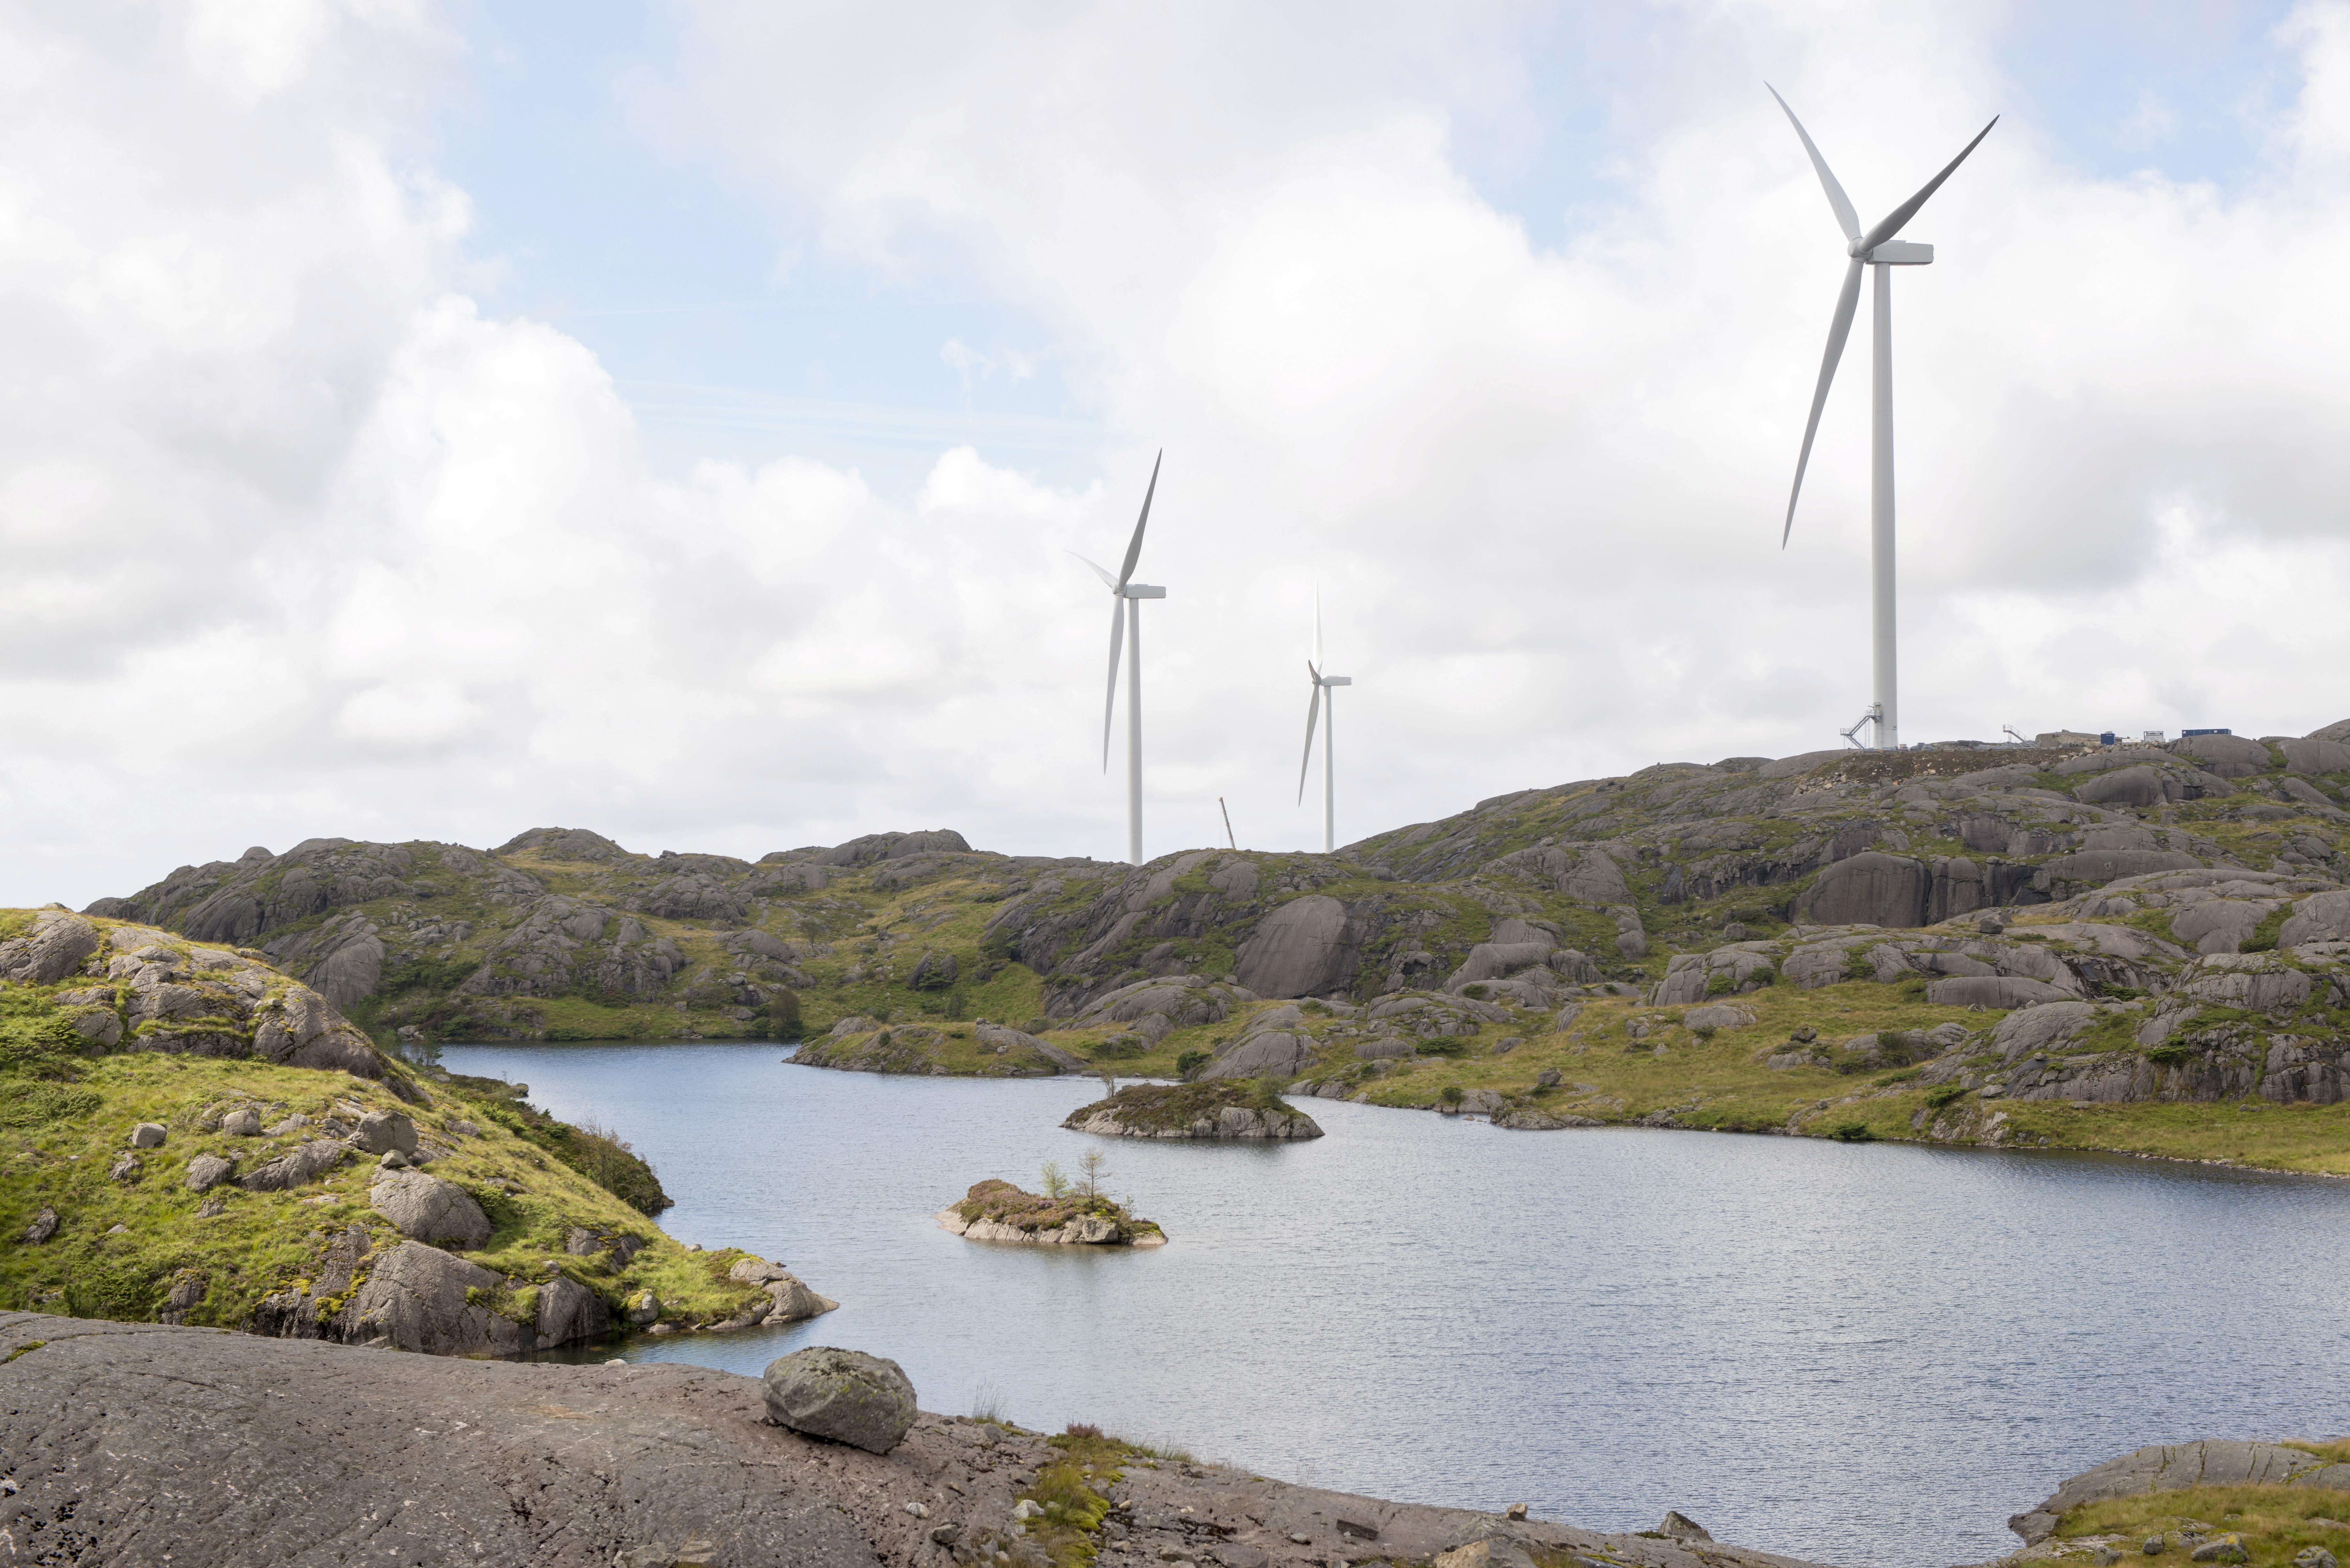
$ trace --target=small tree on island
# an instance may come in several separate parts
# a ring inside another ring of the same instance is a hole
[[[1079,1160],[1086,1195],[1089,1199],[1098,1198],[1100,1183],[1107,1171],[1107,1160],[1098,1149],[1089,1149]]]
[[[1055,1161],[1047,1160],[1043,1167],[1041,1179],[1045,1195],[1057,1203],[1068,1195],[1069,1185],[1066,1178]]]

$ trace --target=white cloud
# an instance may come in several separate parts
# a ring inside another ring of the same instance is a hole
[[[7,902],[124,892],[180,862],[319,834],[492,841],[546,822],[596,826],[639,846],[759,851],[895,826],[951,826],[1001,848],[1116,854],[1123,789],[1098,772],[1104,595],[1064,550],[1118,554],[1157,446],[1170,452],[1141,574],[1171,588],[1146,615],[1153,851],[1220,840],[1222,794],[1246,844],[1307,844],[1315,819],[1294,804],[1312,592],[1321,587],[1342,694],[1342,833],[1348,837],[1515,787],[1672,759],[1817,747],[1865,703],[1865,323],[1832,406],[1792,549],[1776,549],[1777,518],[1841,261],[1824,202],[1757,78],[1772,74],[1872,215],[1937,169],[2002,99],[1995,47],[1973,7],[1657,7],[1659,75],[1622,72],[1644,130],[1624,145],[1622,200],[1562,252],[1538,247],[1455,166],[1459,119],[1510,116],[1512,11],[1349,8],[1355,25],[1263,7],[846,8],[705,4],[670,108],[709,151],[823,215],[824,243],[887,274],[937,248],[976,256],[988,286],[1056,323],[1117,432],[1097,487],[1068,495],[951,447],[909,506],[804,460],[656,478],[629,410],[581,344],[539,323],[486,318],[462,295],[467,200],[410,159],[419,104],[452,48],[433,15],[384,5],[202,8],[177,29],[136,5],[13,14],[0,27],[0,842]],[[1943,263],[1898,285],[1907,732],[1912,739],[2066,724],[2300,731],[2341,716],[2346,317],[2331,304],[2350,203],[2341,178],[2344,6],[2307,5],[2281,36],[2305,67],[2267,182],[2248,192],[2070,174],[2022,121],[2005,122],[1918,223]],[[950,343],[971,376],[1017,376],[1034,358]]]

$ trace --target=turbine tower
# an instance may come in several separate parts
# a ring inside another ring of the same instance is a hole
[[[1848,268],[1837,301],[1801,449],[1783,534],[1783,549],[1786,546],[1804,475],[1825,400],[1856,313],[1864,265],[1874,267],[1873,397],[1871,516],[1874,703],[1846,736],[1873,722],[1876,750],[1898,748],[1890,274],[1892,266],[1930,265],[1932,245],[1895,240],[1898,234],[1997,123],[1997,116],[1925,186],[1864,233],[1853,205],[1792,109],[1773,88],[1769,89],[1794,126],[1817,173],[1847,244]]]
[[[1140,514],[1117,576],[1086,557],[1078,556],[1109,587],[1114,598],[1105,711],[1103,769],[1107,774],[1122,645],[1132,642],[1127,657],[1128,705],[1128,862],[1142,864],[1140,686],[1140,600],[1165,598],[1167,588],[1131,582],[1142,545],[1163,451],[1155,462]]]
[[[1317,595],[1313,657],[1306,665],[1313,688],[1302,763],[1298,799],[1301,805],[1314,746],[1315,732],[1323,705],[1325,691],[1333,692],[1329,700],[1329,716],[1324,726],[1323,815],[1323,853],[1329,854],[1335,849],[1335,688],[1351,685],[1351,677],[1326,675],[1318,668],[1323,659],[1321,618]]]

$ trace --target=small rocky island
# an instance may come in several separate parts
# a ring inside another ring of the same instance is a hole
[[[1066,1128],[1097,1136],[1149,1138],[1233,1140],[1303,1140],[1324,1137],[1323,1129],[1311,1118],[1280,1098],[1264,1079],[1240,1081],[1225,1080],[1178,1085],[1136,1084],[1074,1111],[1061,1125]]]
[[[963,1200],[940,1212],[937,1218],[942,1227],[969,1240],[1045,1245],[1122,1246],[1142,1248],[1162,1246],[1168,1239],[1156,1222],[1138,1218],[1107,1195],[1065,1185],[1057,1195],[1030,1193],[1007,1181],[991,1179],[972,1186]],[[1048,1186],[1060,1186],[1056,1172],[1048,1168]]]

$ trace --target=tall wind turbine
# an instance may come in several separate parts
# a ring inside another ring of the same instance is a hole
[[[1118,573],[1114,577],[1107,569],[1079,555],[1114,595],[1105,714],[1103,768],[1107,772],[1122,645],[1130,640],[1132,647],[1127,656],[1128,707],[1128,862],[1142,864],[1140,686],[1141,641],[1139,602],[1166,597],[1167,588],[1131,582],[1139,557],[1164,449],[1153,462],[1154,467],[1140,514]]]
[[[1313,688],[1302,763],[1298,799],[1302,805],[1303,794],[1312,755],[1316,722],[1322,710],[1325,691],[1331,691],[1328,718],[1324,727],[1323,814],[1323,853],[1331,853],[1335,847],[1335,688],[1351,685],[1351,677],[1326,675],[1319,667],[1323,659],[1321,617],[1317,595],[1315,628],[1314,657],[1306,664]]]
[[[1997,123],[1997,117],[1925,186],[1864,233],[1852,204],[1793,109],[1770,88],[1794,126],[1817,173],[1847,244],[1848,267],[1838,298],[1796,468],[1782,540],[1784,549],[1821,414],[1856,313],[1864,265],[1874,267],[1872,496],[1871,506],[1874,703],[1846,736],[1873,722],[1876,749],[1898,749],[1898,734],[1896,636],[1894,456],[1893,444],[1890,267],[1931,264],[1932,245],[1895,240],[1898,234]]]

